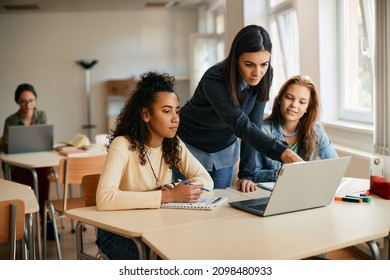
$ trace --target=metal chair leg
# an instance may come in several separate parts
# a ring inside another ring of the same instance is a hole
[[[43,233],[44,240],[43,241],[43,259],[46,259],[47,255],[47,214],[46,214],[48,211],[52,220],[54,236],[56,245],[57,255],[58,260],[62,260],[62,256],[61,251],[59,237],[56,221],[56,219],[55,215],[56,215],[54,207],[52,203],[48,202],[47,202],[45,206],[44,224],[43,225],[44,228]]]
[[[61,193],[60,186],[58,178],[58,174],[57,173],[53,167],[51,167],[51,171],[52,175],[54,178],[56,188],[57,198],[57,199],[61,199]],[[61,219],[61,228],[64,229],[65,227],[65,223],[64,219]]]
[[[16,258],[16,215],[17,207],[15,203],[11,203],[10,206],[10,220],[11,224],[10,229],[10,258],[11,260],[15,260]]]

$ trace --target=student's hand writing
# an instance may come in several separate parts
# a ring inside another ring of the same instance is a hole
[[[197,202],[197,201],[203,193],[204,191],[200,189],[204,186],[202,184],[192,185],[187,185],[183,183],[180,183],[175,186],[175,188],[168,190],[162,192],[162,196],[161,201],[162,203],[173,202],[188,202],[192,203]]]
[[[237,190],[239,190],[243,192],[253,192],[257,190],[257,186],[256,185],[253,181],[246,179],[239,179],[237,182]]]
[[[301,157],[291,150],[290,149],[286,149],[282,154],[281,157],[281,161],[282,159],[283,163],[287,163],[300,162],[304,160]]]

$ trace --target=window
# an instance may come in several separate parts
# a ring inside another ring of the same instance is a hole
[[[374,78],[373,74],[374,64],[374,17],[373,0],[343,0],[339,2],[339,18],[340,36],[339,43],[340,57],[339,61],[340,77],[340,82],[339,119],[369,123],[373,123]]]
[[[190,52],[190,67],[189,71],[190,79],[190,91],[191,97],[194,92],[200,79],[208,68],[225,58],[225,6],[223,1],[219,0],[214,2],[214,5],[210,7],[204,7],[198,11],[199,20],[198,21],[198,33],[190,34],[189,40]]]
[[[269,33],[273,44],[272,59],[271,63],[274,69],[274,78],[270,96],[270,102],[267,103],[266,111],[270,111],[272,107],[274,97],[284,82],[291,76],[299,73],[300,71],[299,60],[300,62],[299,53],[299,35],[296,11],[291,0],[269,0]]]
[[[335,70],[337,79],[333,82],[337,85],[337,112],[335,117],[342,121],[350,121],[373,124],[374,83],[374,41],[374,0],[341,0],[335,1],[337,9],[337,17],[338,45],[335,53],[337,66]],[[300,52],[300,40],[297,16],[297,7],[302,9],[304,5],[298,5],[300,0],[268,0],[268,7],[269,30],[273,45],[272,65],[274,66],[274,80],[271,92],[271,101],[267,106],[267,110],[271,109],[273,97],[286,79],[291,76],[307,70],[300,68],[300,55],[308,55]],[[331,63],[331,60],[323,60],[324,63]],[[299,14],[310,12],[302,10]],[[324,38],[322,42],[329,42]],[[324,11],[319,9],[320,14]],[[325,46],[322,51],[326,51]]]

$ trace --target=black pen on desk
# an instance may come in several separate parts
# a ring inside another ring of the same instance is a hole
[[[184,183],[186,185],[192,185],[192,182],[185,180],[178,179],[178,181]],[[202,187],[201,190],[209,192],[210,191],[206,188]]]

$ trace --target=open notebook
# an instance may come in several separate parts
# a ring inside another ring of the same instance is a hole
[[[199,200],[195,203],[165,203],[161,204],[161,208],[182,209],[204,210],[213,210],[224,203],[227,202],[227,197],[209,197],[207,198],[199,198]]]

